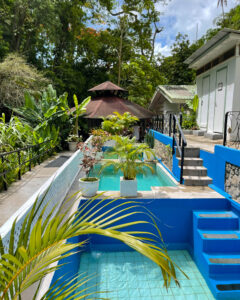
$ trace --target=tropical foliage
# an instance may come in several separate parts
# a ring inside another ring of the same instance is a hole
[[[132,130],[132,126],[139,120],[137,117],[133,116],[128,112],[126,112],[123,114],[122,115],[117,112],[114,112],[114,115],[110,115],[105,118],[103,118],[102,126],[102,130],[103,130],[113,135],[118,135],[116,134],[124,135],[128,135]]]
[[[141,161],[144,152],[149,159],[154,154],[153,150],[149,148],[147,144],[141,143],[142,144],[137,143],[135,138],[131,139],[127,137],[115,136],[113,138],[116,142],[115,147],[111,150],[109,150],[109,154],[115,156],[119,158],[119,160],[109,160],[102,165],[101,172],[106,168],[113,165],[114,172],[122,171],[124,179],[131,180],[135,179],[137,174],[141,173],[145,173],[145,169],[147,168],[154,172],[154,171],[150,164]]]
[[[73,130],[72,130],[74,135],[77,136],[79,135],[79,117],[83,116],[86,111],[86,107],[89,102],[90,102],[91,98],[92,97],[88,97],[82,101],[83,102],[79,104],[77,96],[74,94],[73,98],[74,100],[75,109],[72,112],[74,123]]]
[[[41,201],[37,199],[32,208],[26,216],[20,226],[19,230],[20,234],[16,235],[17,218],[13,224],[8,243],[4,240],[6,248],[4,248],[2,239],[0,239],[0,300],[20,300],[23,292],[25,291],[35,283],[41,284],[41,280],[48,274],[55,271],[62,266],[61,259],[68,257],[74,253],[76,253],[76,249],[85,245],[87,241],[74,243],[70,239],[77,236],[88,236],[92,234],[98,234],[116,239],[124,243],[133,249],[143,254],[157,264],[161,269],[163,276],[165,287],[169,287],[172,279],[179,285],[176,275],[174,262],[172,261],[162,243],[160,232],[150,212],[145,212],[139,203],[135,201],[130,201],[102,199],[98,201],[94,198],[87,201],[81,205],[79,212],[70,213],[71,208],[63,207],[63,211],[54,216],[55,206],[49,211],[47,206],[42,207],[46,194]],[[41,299],[73,299],[73,292],[77,289],[79,294],[74,299],[81,299],[89,295],[88,290],[81,289],[83,282],[89,280],[82,275],[74,284],[76,278],[61,284],[56,284],[48,291],[43,295]],[[151,225],[152,230],[148,233],[140,229],[132,232],[131,226]],[[137,221],[131,221],[132,216],[137,216]],[[58,265],[52,264],[61,261]],[[36,299],[36,294],[31,298]]]
[[[23,57],[22,57],[17,54],[9,54],[1,64],[0,62],[0,106],[1,110],[4,106],[20,107],[24,102],[24,93],[27,91],[32,93],[36,93],[40,91],[47,86],[49,80],[45,79],[41,73],[34,67],[27,64]]]

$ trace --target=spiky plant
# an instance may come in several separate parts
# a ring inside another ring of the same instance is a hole
[[[144,152],[149,159],[153,155],[154,157],[154,152],[147,144],[143,143],[136,143],[136,139],[134,138],[131,139],[127,137],[115,136],[113,138],[116,142],[116,146],[111,150],[109,152],[110,154],[115,155],[120,159],[118,160],[110,160],[104,163],[99,171],[102,172],[106,167],[113,166],[115,172],[122,171],[124,179],[131,180],[135,179],[137,174],[141,173],[145,173],[146,168],[150,169],[153,174],[154,171],[150,164],[141,161]]]
[[[57,215],[53,217],[55,205],[48,214],[46,205],[42,210],[44,198],[40,201],[36,200],[31,210],[25,217],[20,229],[20,234],[17,236],[15,231],[17,219],[13,222],[7,251],[4,251],[3,242],[0,238],[0,300],[20,300],[22,293],[32,285],[37,282],[39,283],[38,288],[32,298],[35,299],[42,279],[48,274],[56,270],[61,267],[61,263],[56,266],[53,263],[58,261],[63,258],[68,257],[77,251],[76,249],[83,246],[86,242],[72,243],[68,240],[75,236],[97,234],[113,238],[121,241],[133,249],[143,254],[157,264],[161,269],[163,276],[165,286],[169,287],[172,278],[178,284],[174,265],[165,248],[159,245],[157,234],[160,233],[152,216],[149,212],[144,211],[140,208],[140,204],[135,201],[112,200],[108,199],[96,200],[96,198],[89,199],[81,205],[80,210],[71,214],[70,208],[66,208],[64,213],[62,209]],[[42,296],[41,300],[48,299],[82,299],[90,294],[87,289],[82,287],[85,282],[92,278],[87,278],[82,275],[77,281],[71,280],[60,284],[56,284]],[[131,231],[129,228],[133,225],[142,225],[151,224],[155,229],[154,233],[139,231]],[[149,216],[149,221],[142,220],[138,217],[142,214]],[[136,221],[129,221],[128,218],[136,215]],[[77,294],[73,295],[77,289]]]

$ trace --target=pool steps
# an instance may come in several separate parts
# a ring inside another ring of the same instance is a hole
[[[193,213],[193,228],[194,258],[199,268],[210,288],[213,294],[216,299],[240,299],[240,241],[239,218],[233,211],[205,211],[203,212],[197,211]]]
[[[184,164],[183,171],[184,185],[191,186],[207,186],[212,183],[212,179],[211,178],[207,176],[207,170],[203,165],[203,160],[199,157],[200,153],[200,148],[188,147],[186,147],[184,153]],[[176,153],[176,158],[177,156],[179,166],[181,165],[181,161],[177,147],[175,147]]]

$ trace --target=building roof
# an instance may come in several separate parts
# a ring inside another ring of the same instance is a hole
[[[224,29],[220,31],[211,39],[207,42],[200,48],[193,53],[193,54],[184,61],[187,64],[192,68],[196,69],[200,67],[204,64],[205,64],[212,59],[216,58],[216,56],[219,56],[236,45],[236,42],[240,40],[240,31],[226,28],[224,28]]]
[[[137,117],[140,119],[147,119],[152,118],[154,114],[148,110],[141,106],[137,104],[127,100],[121,98],[114,95],[110,96],[102,96],[94,98],[90,101],[86,107],[86,111],[85,118],[94,119],[98,119],[103,117],[107,117],[108,115],[112,114],[117,111],[121,114],[128,112]]]
[[[109,81],[105,81],[107,82],[104,82],[88,90],[88,91],[92,92],[97,91],[126,91],[126,90]]]
[[[192,100],[194,96],[196,93],[196,85],[159,85],[156,90],[156,91],[153,96],[151,102],[149,106],[149,109],[153,109],[156,103],[156,102],[161,101],[167,100],[169,102],[173,104],[183,104],[188,100]]]

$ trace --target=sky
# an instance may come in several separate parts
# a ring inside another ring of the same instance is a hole
[[[156,42],[155,49],[155,54],[159,53],[164,56],[169,56],[171,53],[171,46],[174,42],[176,36],[179,32],[183,34],[187,34],[191,42],[195,42],[196,38],[197,26],[198,28],[198,38],[205,34],[208,29],[214,27],[214,19],[219,16],[222,12],[221,6],[217,7],[217,0],[171,0],[167,6],[159,5],[157,8],[163,13],[160,24],[164,27],[164,31],[158,35]],[[223,8],[226,13],[232,8],[237,5],[237,0],[228,0],[228,6]]]

